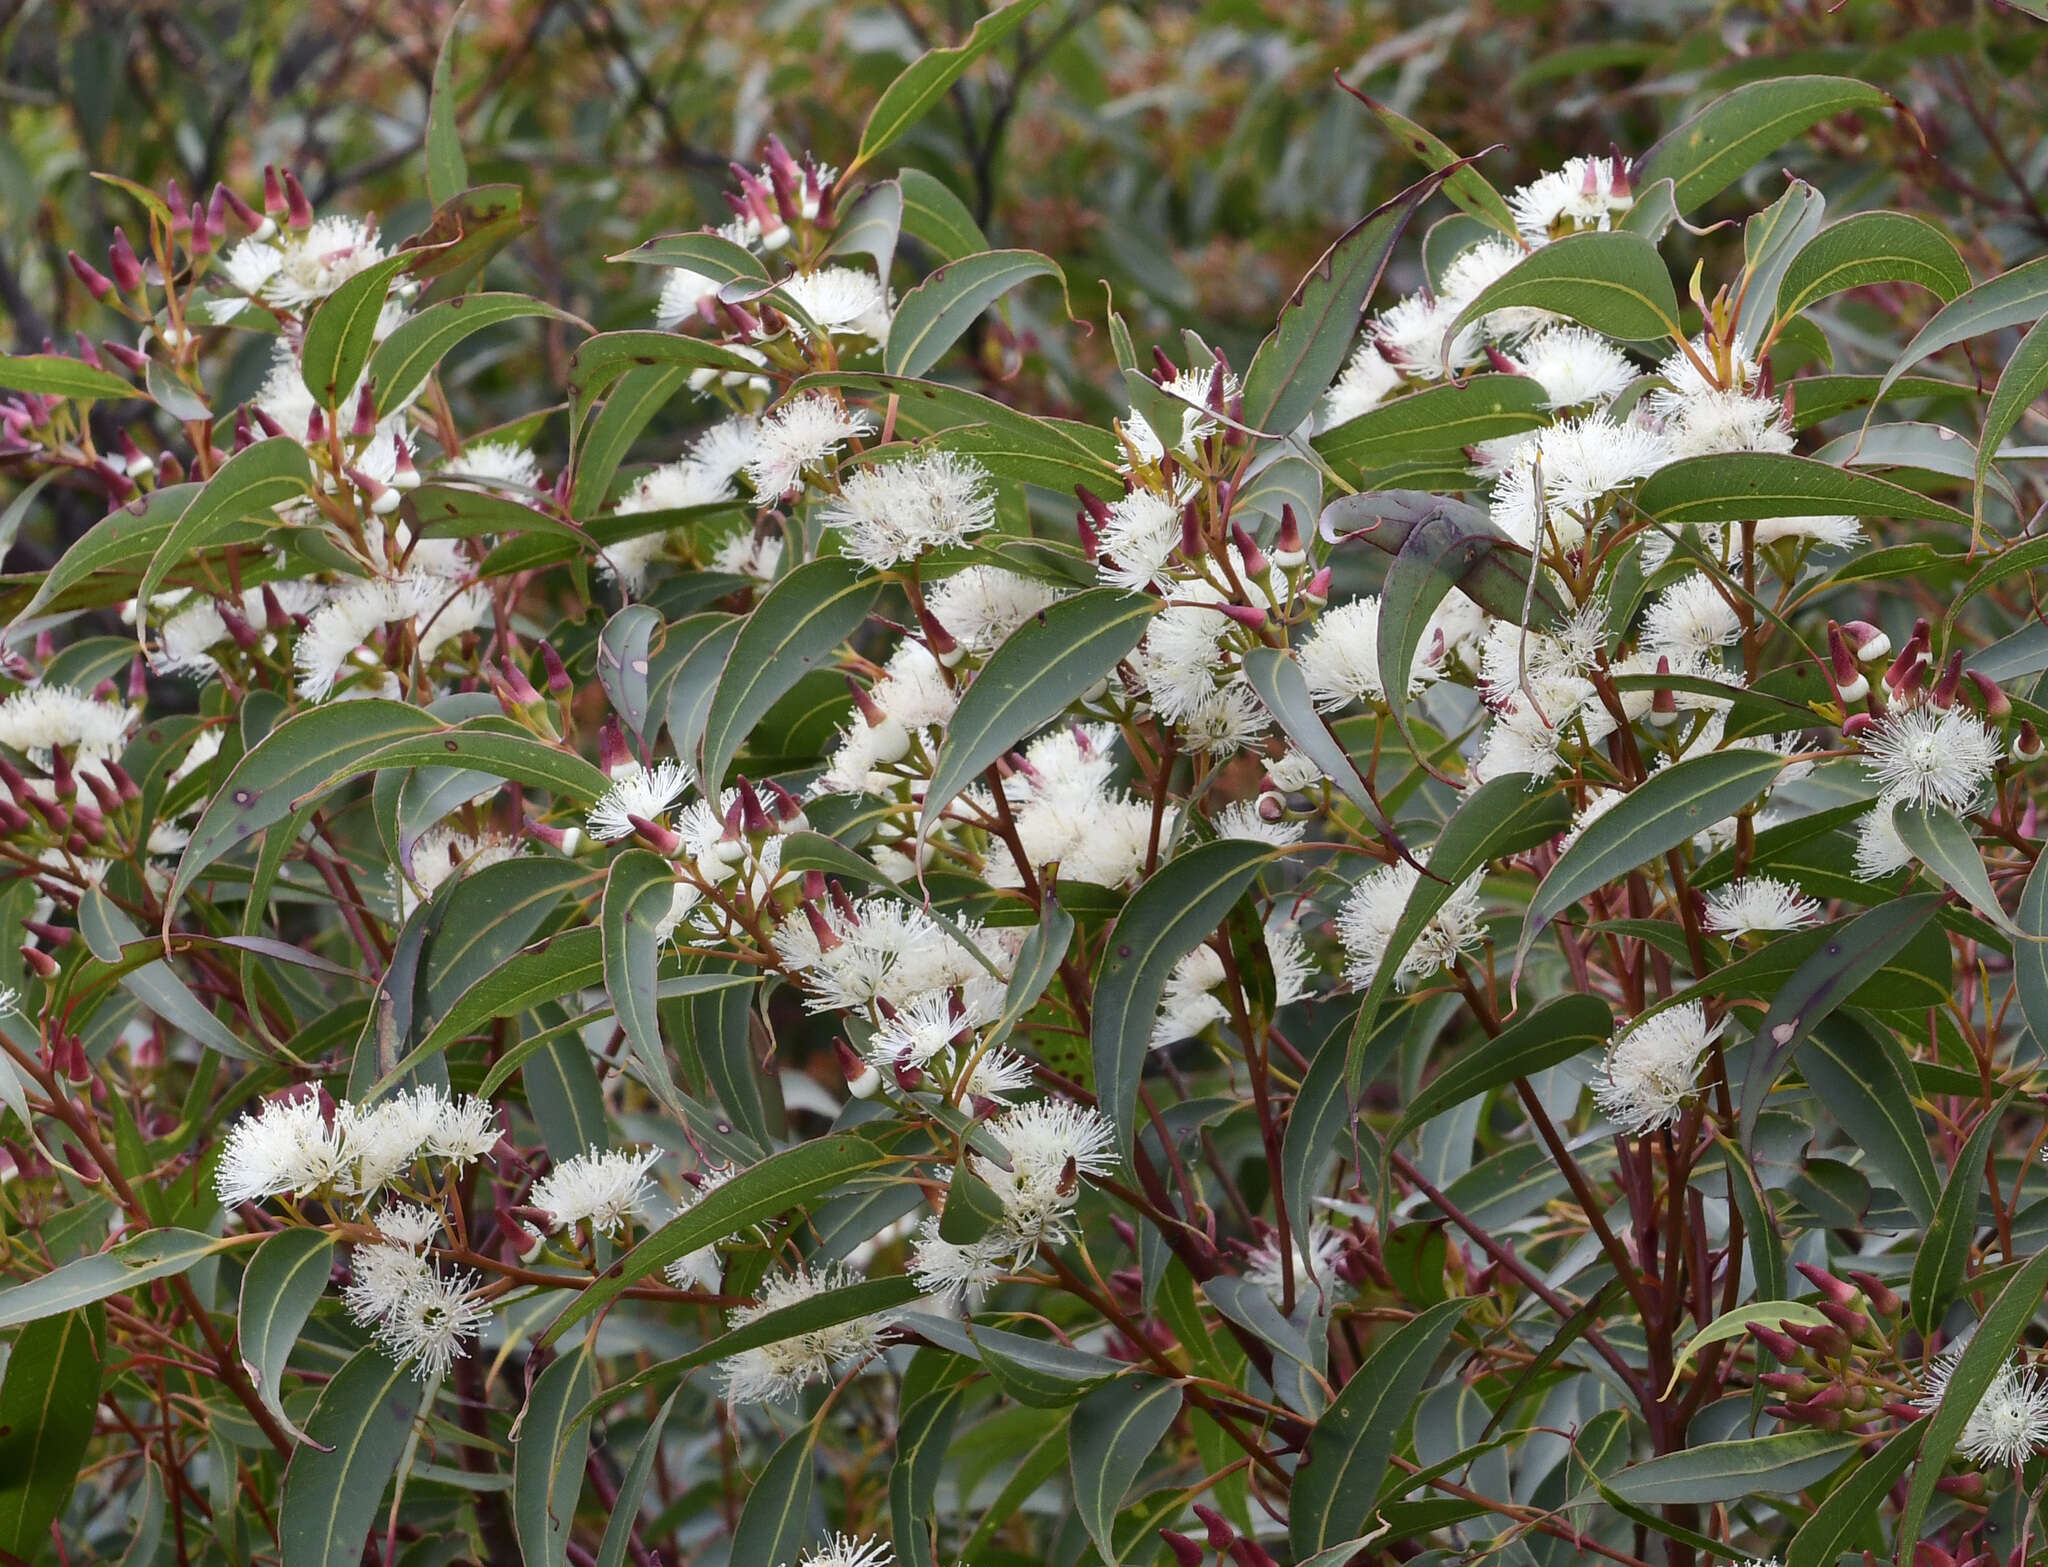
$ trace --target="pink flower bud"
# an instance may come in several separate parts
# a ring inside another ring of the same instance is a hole
[[[125,293],[135,292],[141,288],[144,280],[144,272],[123,228],[116,227],[113,241],[109,249],[110,271],[117,286]]]
[[[293,228],[302,230],[310,227],[314,220],[313,210],[295,174],[287,169],[283,175],[289,225]]]
[[[277,170],[274,165],[266,165],[264,172],[264,209],[272,220],[283,220],[291,210],[287,199]]]
[[[96,301],[104,301],[114,288],[113,280],[94,268],[74,250],[67,253],[67,258],[72,271]]]

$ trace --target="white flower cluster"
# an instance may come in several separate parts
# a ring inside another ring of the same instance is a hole
[[[423,1085],[369,1104],[330,1103],[307,1091],[274,1099],[239,1119],[229,1132],[214,1176],[221,1203],[230,1207],[274,1197],[367,1197],[392,1186],[409,1187],[425,1160],[455,1171],[490,1154],[502,1134],[497,1112],[488,1102],[470,1095],[453,1097],[436,1088]]]

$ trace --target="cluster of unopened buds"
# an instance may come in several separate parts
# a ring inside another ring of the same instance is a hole
[[[1178,1567],[1202,1567],[1213,1558],[1218,1565],[1228,1563],[1235,1567],[1279,1567],[1278,1561],[1253,1538],[1239,1534],[1229,1521],[1213,1508],[1197,1502],[1192,1509],[1205,1528],[1205,1541],[1201,1543],[1178,1531],[1163,1528],[1158,1532]]]

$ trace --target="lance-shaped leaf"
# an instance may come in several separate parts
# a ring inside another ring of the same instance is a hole
[[[2014,972],[2017,997],[2025,1023],[2039,1045],[2048,1050],[2048,1045],[2048,1002],[2048,867],[2048,855],[2037,860],[2025,883],[2015,918],[2022,938],[2014,942]]]
[[[1938,895],[1926,894],[1887,902],[1849,921],[1801,963],[1779,991],[1757,1030],[1758,1047],[1752,1052],[1741,1101],[1741,1138],[1744,1148],[1752,1147],[1756,1121],[1770,1090],[1804,1037],[1895,956],[1935,914],[1941,901]]]
[[[945,94],[973,62],[1015,31],[1036,7],[1038,0],[1012,0],[983,16],[960,46],[930,50],[906,67],[878,97],[863,130],[857,153],[848,172],[863,166],[924,116]]]
[[[1446,351],[1465,325],[1494,311],[1515,308],[1548,310],[1617,339],[1647,342],[1680,335],[1678,302],[1667,265],[1650,240],[1625,230],[1573,234],[1533,251],[1479,293],[1454,322],[1443,338]]]
[[[747,247],[711,230],[703,230],[659,236],[621,254],[608,257],[611,261],[686,268],[721,283],[766,286],[772,281],[763,262]]]
[[[1418,454],[1436,453],[1463,467],[1465,447],[1530,430],[1548,422],[1547,393],[1532,377],[1507,374],[1482,374],[1460,385],[1442,384],[1400,396],[1316,435],[1311,443],[1327,462],[1348,476],[1362,476],[1415,458]]]
[[[1317,1421],[1304,1450],[1291,1497],[1289,1538],[1294,1554],[1302,1558],[1358,1535],[1371,1512],[1398,1435],[1420,1398],[1430,1373],[1470,1303],[1454,1299],[1431,1307],[1379,1341]]]
[[[1159,1004],[1172,969],[1184,955],[1214,932],[1264,864],[1278,852],[1270,846],[1236,839],[1222,839],[1195,847],[1159,868],[1129,899],[1114,926],[1097,968],[1091,1039],[1098,1103],[1114,1124],[1120,1159],[1130,1162],[1134,1140],[1138,1090]]]
[[[1404,191],[1350,228],[1309,270],[1281,310],[1274,327],[1256,353],[1243,381],[1244,422],[1252,429],[1284,437],[1308,419],[1350,355],[1360,316],[1382,275],[1393,248],[1415,210],[1442,184],[1445,176],[1436,172]]]
[[[1902,801],[1890,807],[1892,824],[1902,843],[1943,882],[2000,929],[2016,937],[2023,934],[2019,925],[2005,912],[1993,888],[1977,846],[1967,827],[1952,813],[1938,805],[1923,807],[1914,802]]]
[[[1660,469],[1640,488],[1636,504],[1642,510],[1670,526],[1800,516],[1846,514],[1862,517],[1940,520],[1968,528],[1969,515],[1896,483],[1791,453],[1736,453],[1683,458]]]
[[[1883,376],[1875,402],[1908,370],[1939,351],[1985,333],[2040,320],[2048,311],[2048,255],[2031,260],[1981,284],[1949,302],[1913,338]]]
[[[703,369],[746,371],[759,369],[749,361],[719,344],[677,333],[641,328],[597,334],[580,345],[570,361],[569,378],[572,401],[572,429],[580,429],[590,406],[632,370]]]
[[[1970,274],[1948,234],[1927,219],[1907,212],[1876,211],[1855,214],[1820,231],[1799,251],[1785,271],[1776,293],[1776,317],[1781,320],[1799,315],[1820,300],[1846,290],[1882,282],[1906,282],[1931,290],[1946,304],[1971,287]]]
[[[1075,1509],[1105,1562],[1121,1560],[1112,1538],[1122,1502],[1146,1461],[1151,1458],[1182,1407],[1177,1384],[1136,1371],[1117,1378],[1088,1394],[1075,1407],[1070,1426],[1070,1464]]]
[[[68,1503],[94,1433],[106,1352],[105,1309],[96,1304],[30,1323],[15,1337],[0,1385],[0,1548],[21,1562],[37,1557],[49,1542],[51,1525]]]
[[[663,626],[660,614],[648,606],[637,604],[627,606],[610,618],[599,638],[596,657],[598,679],[628,732],[637,737],[644,735],[650,708],[650,642]]]
[[[577,318],[542,301],[517,293],[482,293],[462,296],[435,304],[402,322],[376,347],[368,366],[377,416],[383,418],[405,403],[450,352],[472,335],[492,325],[521,318],[540,317],[583,325]]]
[[[1870,1518],[1876,1516],[1887,1494],[1903,1475],[1921,1445],[1923,1427],[1915,1422],[1896,1431],[1875,1454],[1861,1460],[1800,1524],[1784,1554],[1785,1567],[1834,1567],[1852,1540],[1863,1534]]]
[[[1530,602],[1528,552],[1495,529],[1485,511],[1454,498],[1420,491],[1394,489],[1339,498],[1323,509],[1320,524],[1323,535],[1334,543],[1356,539],[1397,558],[1418,534],[1442,541],[1446,523],[1462,541],[1484,541],[1487,548],[1474,550],[1454,584],[1490,614],[1539,629],[1569,614],[1570,608],[1546,573],[1538,573],[1532,606]]]
[[[650,1086],[665,1103],[676,1095],[660,1032],[657,1010],[657,987],[660,952],[658,925],[669,911],[677,885],[674,869],[660,855],[634,848],[613,859],[599,910],[606,991]]]
[[[521,1413],[513,1446],[512,1516],[525,1567],[565,1567],[570,1530],[582,1485],[588,1447],[589,1417],[581,1412],[589,1402],[594,1382],[594,1354],[589,1342],[551,1362],[535,1381]]]
[[[1429,853],[1426,875],[1413,887],[1389,943],[1388,952],[1405,952],[1461,884],[1487,863],[1546,842],[1569,827],[1571,810],[1568,799],[1555,788],[1540,786],[1526,774],[1512,773],[1488,781],[1465,796]],[[1379,1012],[1398,972],[1398,963],[1381,963],[1356,1016],[1349,1049],[1349,1080],[1354,1091],[1363,1086],[1361,1074],[1365,1047],[1374,1030]]]
[[[270,1235],[258,1248],[242,1278],[237,1325],[238,1346],[244,1368],[264,1404],[281,1426],[302,1441],[310,1440],[287,1418],[282,1405],[282,1382],[288,1359],[309,1315],[324,1292],[331,1270],[333,1241],[325,1231],[307,1228],[287,1228]]]
[[[118,580],[105,588],[104,603],[132,595],[132,585],[119,580],[117,575],[145,568],[179,517],[202,487],[190,482],[163,487],[113,510],[68,547],[46,573],[41,573],[28,600],[7,624],[9,632],[50,605],[65,601],[65,596],[103,571]],[[233,529],[232,542],[249,542],[262,536],[262,526],[243,523]]]
[[[456,37],[460,25],[462,5],[458,4],[439,49],[430,84],[428,115],[424,136],[425,179],[430,200],[438,206],[455,199],[469,186],[467,161],[461,147],[457,122],[458,103],[452,80]]]
[[[868,186],[849,207],[827,252],[828,256],[863,255],[873,259],[878,276],[886,280],[890,275],[903,220],[904,196],[898,179],[887,179]],[[984,244],[973,247],[976,252],[991,248]]]
[[[397,1469],[425,1397],[426,1385],[374,1344],[357,1352],[324,1387],[305,1425],[310,1441],[295,1448],[287,1465],[279,1514],[282,1567],[357,1567],[386,1488]]]
[[[143,394],[119,375],[55,353],[31,355],[0,355],[0,389],[30,393],[43,396],[93,400],[133,398]]]
[[[763,1471],[749,1489],[733,1534],[731,1558],[734,1562],[793,1563],[812,1537],[811,1517],[815,1492],[814,1461],[820,1432],[818,1421],[811,1421],[781,1443]]]
[[[681,1392],[680,1384],[662,1404],[642,1435],[632,1463],[621,1483],[596,1559],[596,1567],[622,1567],[633,1538],[641,1503],[654,1463],[659,1456],[666,1423]]]
[[[841,1132],[804,1143],[768,1157],[710,1193],[643,1240],[593,1284],[581,1291],[541,1336],[541,1343],[550,1343],[633,1284],[682,1257],[739,1230],[766,1221],[826,1193],[838,1191],[889,1166],[892,1157],[866,1137]]]
[[[896,1448],[889,1476],[891,1530],[903,1567],[937,1567],[932,1519],[937,1490],[966,1389],[957,1383],[934,1387],[914,1397],[907,1393],[899,1413]]]
[[[1786,271],[1819,229],[1825,210],[1825,198],[1807,182],[1795,179],[1778,201],[1750,218],[1744,228],[1744,272],[1739,286],[1740,302],[1735,329],[1746,343],[1761,343],[1772,321],[1774,305]]]
[[[1472,160],[1462,159],[1449,145],[1422,126],[1388,106],[1350,87],[1339,78],[1339,83],[1370,110],[1386,129],[1416,158],[1443,177],[1444,194],[1456,206],[1496,231],[1519,240],[1518,228],[1511,207],[1489,181],[1472,166]]]
[[[1141,594],[1098,587],[1054,603],[1016,628],[989,658],[963,696],[949,725],[925,795],[919,823],[920,836],[927,835],[952,800],[991,764],[1059,716],[1105,678],[1141,639],[1160,601]]]
[[[341,415],[350,413],[339,405],[351,398],[371,354],[377,327],[391,282],[398,273],[425,258],[419,250],[404,250],[355,273],[317,305],[306,325],[300,360],[300,372],[316,403]]]
[[[610,386],[599,413],[582,430],[575,444],[574,475],[568,498],[573,515],[591,519],[606,507],[616,472],[634,443],[693,373],[685,363],[663,363],[629,370]],[[494,555],[485,562],[486,572],[503,570],[506,563]],[[582,412],[580,400],[575,411]]]
[[[1637,164],[1632,179],[1640,189],[1667,177],[1673,181],[1676,211],[1690,212],[1734,182],[1770,152],[1824,120],[1851,109],[1888,107],[1894,100],[1879,89],[1852,79],[1823,76],[1788,76],[1745,84],[1712,102],[1661,138]]]
[[[934,176],[920,169],[904,168],[896,179],[902,194],[901,231],[922,242],[942,260],[953,261],[991,249],[987,239],[963,201]]]
[[[1345,750],[1315,707],[1298,662],[1283,649],[1255,648],[1246,654],[1242,662],[1250,684],[1289,738],[1379,830],[1383,837],[1400,849],[1396,828],[1376,801]]]
[[[1517,975],[1528,952],[1552,919],[1592,892],[1657,859],[1756,800],[1784,766],[1784,758],[1774,753],[1734,748],[1687,759],[1655,774],[1627,795],[1618,806],[1590,824],[1556,862],[1537,889],[1524,923],[1516,954]]]
[[[1973,488],[1973,512],[1982,520],[1984,491],[2001,443],[2048,388],[2048,319],[2033,325],[2004,366],[1984,415],[1984,424],[1977,449]]]
[[[1752,1438],[1710,1443],[1649,1459],[1622,1470],[1596,1491],[1583,1492],[1579,1500],[1590,1501],[1603,1492],[1639,1507],[1741,1500],[1755,1495],[1793,1495],[1835,1471],[1858,1450],[1855,1435],[1805,1429]]]
[[[892,318],[883,356],[886,373],[916,377],[925,374],[991,304],[1011,290],[1036,277],[1053,276],[1065,281],[1063,272],[1050,258],[1031,250],[993,250],[941,265],[902,298]]]
[[[1613,1014],[1605,1001],[1587,994],[1561,997],[1507,1027],[1500,1034],[1466,1051],[1429,1081],[1408,1102],[1385,1140],[1390,1149],[1409,1133],[1459,1103],[1513,1081],[1535,1075],[1604,1044],[1613,1030]]]
[[[1923,1334],[1931,1333],[1941,1322],[1949,1306],[1963,1288],[1970,1252],[1979,1228],[1980,1199],[1984,1189],[1992,1143],[2015,1096],[2009,1091],[1980,1119],[1958,1155],[1944,1185],[1932,1219],[1914,1254],[1909,1287],[1909,1302],[1913,1320]]]
[[[0,1330],[84,1307],[115,1294],[141,1288],[151,1282],[184,1273],[206,1257],[226,1248],[228,1242],[190,1230],[170,1228],[144,1231],[105,1251],[71,1261],[41,1276],[0,1291]]]
[[[738,632],[710,702],[701,741],[699,777],[706,792],[715,792],[722,784],[729,765],[755,723],[811,669],[831,659],[845,640],[863,624],[879,590],[878,583],[850,560],[832,555],[801,564],[773,585]]]
[[[1929,1419],[1912,1428],[1921,1432],[1919,1459],[1895,1537],[1908,1543],[1923,1539],[1921,1525],[1952,1454],[1995,1377],[2000,1373],[2032,1322],[2048,1286],[2048,1250],[2029,1258],[2015,1273],[1983,1316],[1946,1382],[1939,1405]]]
[[[1043,995],[1065,959],[1076,926],[1072,916],[1058,903],[1056,896],[1047,895],[1042,902],[1039,921],[1020,946],[1005,993],[1002,1011],[984,1035],[983,1048],[991,1050],[1000,1045]]]
[[[194,550],[204,547],[235,526],[250,520],[275,523],[275,507],[308,492],[313,472],[305,451],[296,441],[284,439],[261,440],[228,458],[191,500],[160,542],[137,588],[139,633],[144,609],[168,575]]]

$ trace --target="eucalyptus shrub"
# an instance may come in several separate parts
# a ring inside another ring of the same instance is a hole
[[[289,172],[191,204],[127,185],[137,237],[73,266],[119,334],[0,363],[6,462],[31,485],[96,486],[113,508],[43,576],[12,580],[0,734],[7,969],[0,1551],[6,1560],[634,1563],[1337,1563],[1498,1554],[1520,1563],[2024,1559],[2034,1551],[2048,1396],[2029,1343],[2048,1282],[2048,1202],[2035,1193],[2048,888],[2038,866],[2041,638],[2023,473],[1997,456],[2048,379],[2048,339],[2035,327],[1997,375],[1944,373],[1935,357],[2042,315],[2045,261],[1979,281],[1939,227],[1889,209],[1829,218],[1800,178],[1716,249],[1686,220],[1790,139],[1890,107],[1855,80],[1782,76],[1715,99],[1639,156],[1585,155],[1506,194],[1423,129],[1371,105],[1431,172],[1331,245],[1242,367],[1193,336],[1146,359],[1111,314],[1127,413],[1106,428],[1035,411],[1000,304],[1058,264],[988,242],[936,180],[881,174],[889,145],[1029,9],[1013,6],[889,86],[844,172],[782,148],[734,174],[729,220],[624,254],[619,287],[659,296],[647,328],[594,334],[543,301],[477,286],[521,216],[503,188],[469,188],[444,86],[427,134],[430,225],[397,245],[365,216],[316,211]],[[544,316],[580,336],[567,380],[510,427],[463,429],[436,368],[473,334]],[[257,395],[223,407],[222,367],[253,344],[268,366]],[[1423,286],[1395,298],[1381,276],[1418,245]]]

